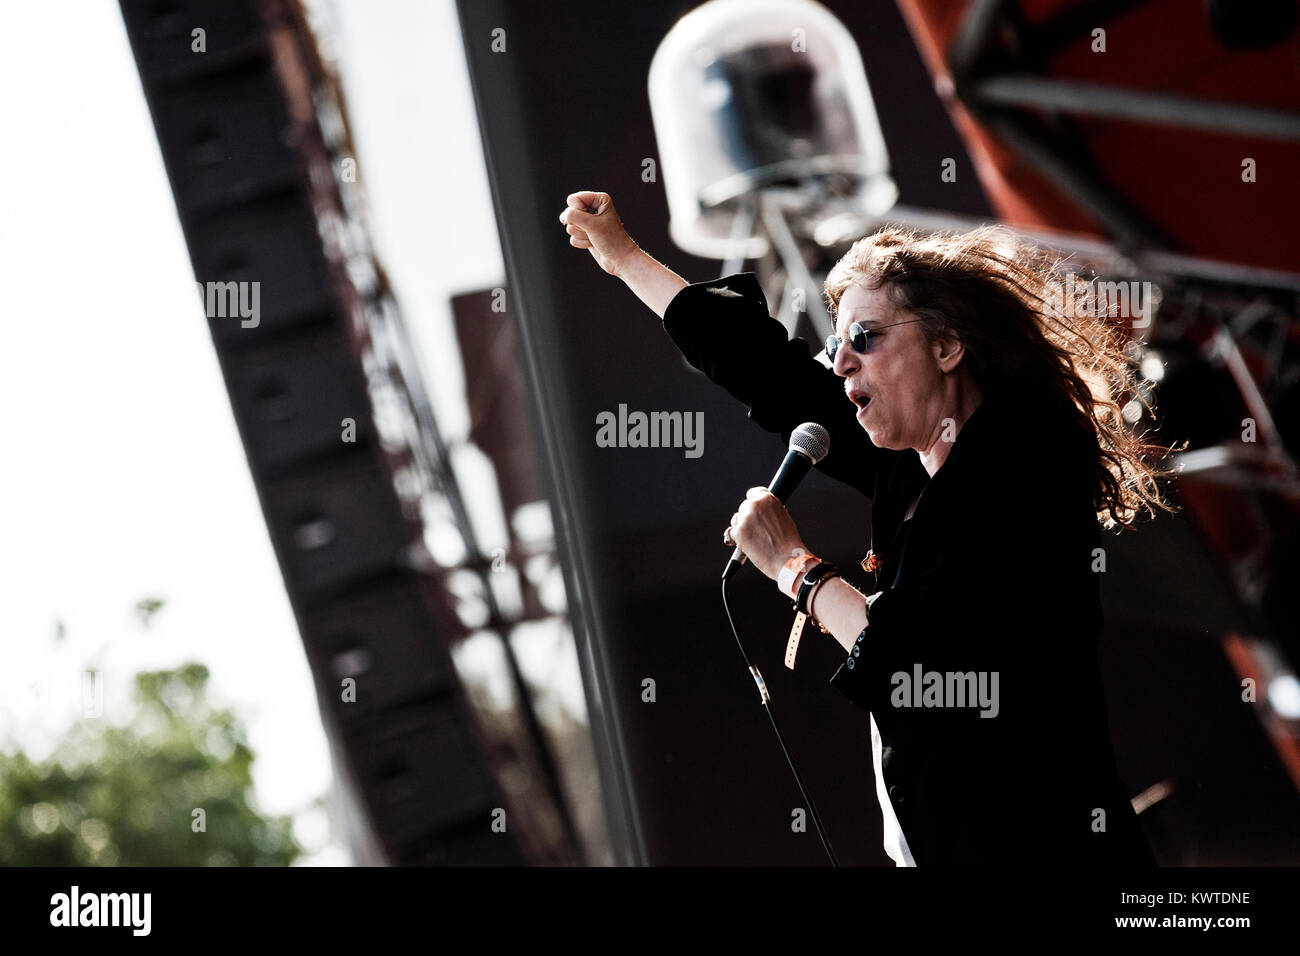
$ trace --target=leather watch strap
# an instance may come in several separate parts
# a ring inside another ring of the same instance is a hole
[[[802,613],[797,613],[788,639],[784,662],[787,669],[794,670],[796,657],[807,616]]]

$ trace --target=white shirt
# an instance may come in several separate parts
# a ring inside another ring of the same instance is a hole
[[[870,718],[870,728],[874,771],[876,779],[876,790],[882,812],[884,837],[883,844],[885,851],[898,867],[915,867],[916,865],[901,829],[891,801],[888,796],[883,778],[882,759],[882,742],[873,714]]]

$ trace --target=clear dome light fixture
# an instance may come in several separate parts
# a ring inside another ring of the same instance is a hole
[[[888,155],[858,46],[841,21],[815,0],[710,0],[681,18],[665,36],[653,58],[647,82],[673,241],[688,253],[714,259],[761,258],[770,249],[762,215],[755,213],[767,190],[806,190],[807,200],[796,213],[815,230],[819,216],[843,215],[846,207],[871,218],[883,214],[897,202],[898,189],[890,174]],[[827,196],[836,201],[820,208]]]

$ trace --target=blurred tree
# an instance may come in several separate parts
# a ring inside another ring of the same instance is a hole
[[[151,626],[154,615],[165,605],[165,600],[160,598],[144,598],[137,602],[136,607],[137,613],[139,614],[142,625],[147,629]]]
[[[136,675],[132,717],[125,726],[110,726],[104,718],[84,719],[75,724],[49,759],[36,765],[22,752],[0,753],[0,865],[53,866],[80,865],[289,865],[304,851],[292,834],[290,816],[264,816],[252,806],[251,753],[242,724],[232,710],[211,708],[204,694],[210,672],[200,663],[188,663],[177,669],[142,673]]]

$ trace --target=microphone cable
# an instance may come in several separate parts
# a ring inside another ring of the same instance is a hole
[[[803,782],[792,756],[787,748],[770,704],[770,695],[761,674],[756,666],[751,663],[739,636],[727,602],[727,586],[729,578],[725,576],[722,582],[722,601],[726,615],[741,654],[755,682],[760,695],[761,703],[768,716],[775,734],[802,796],[807,805],[809,813],[823,848],[833,868],[840,865],[826,834],[815,805]]]

